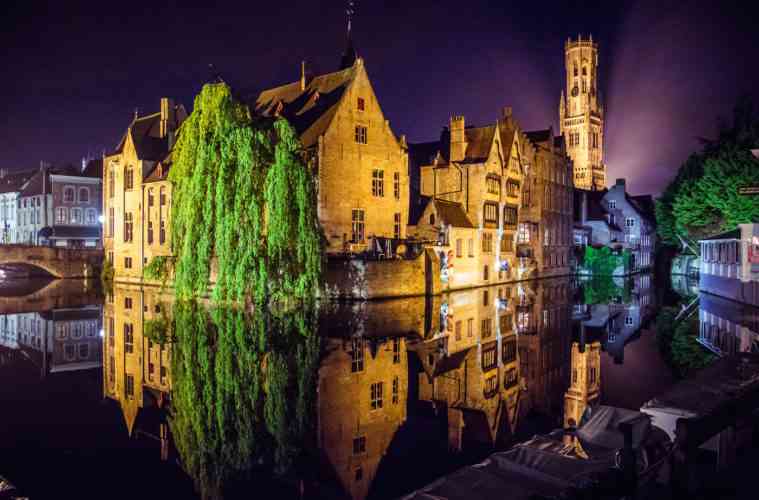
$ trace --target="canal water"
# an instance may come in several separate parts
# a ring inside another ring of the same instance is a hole
[[[534,434],[577,422],[587,406],[600,403],[635,409],[673,383],[675,378],[651,325],[661,305],[681,299],[647,274],[627,279],[584,283],[562,278],[452,292],[439,297],[323,304],[319,307],[254,315],[234,309],[176,302],[162,289],[120,285],[104,296],[96,283],[81,281],[7,280],[0,285],[0,474],[32,498],[351,498],[394,498]]]

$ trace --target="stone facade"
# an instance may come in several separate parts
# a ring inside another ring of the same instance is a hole
[[[589,344],[572,343],[571,352],[571,374],[570,385],[566,392],[565,398],[564,427],[577,427],[580,423],[587,407],[600,402],[601,380],[600,365],[601,341],[596,341]]]
[[[380,251],[387,254],[387,240],[397,240],[406,238],[409,191],[407,146],[404,138],[395,135],[384,115],[367,73],[363,59],[357,58],[353,65],[340,71],[307,79],[304,73],[300,81],[263,91],[256,100],[256,111],[267,116],[284,116],[294,125],[310,161],[318,173],[318,216],[327,239],[329,253],[360,252],[365,250]]]
[[[443,262],[445,277],[449,290],[523,279],[519,273],[514,241],[517,228],[519,207],[522,201],[522,180],[528,161],[524,154],[531,149],[526,138],[512,117],[510,108],[504,108],[502,115],[495,124],[482,127],[467,127],[463,116],[452,116],[449,128],[444,131],[439,141],[411,145],[413,178],[418,179],[418,198],[411,200],[412,216],[410,233],[420,240],[433,246]]]
[[[424,370],[419,374],[419,399],[444,408],[447,414],[449,447],[458,451],[474,446],[490,446],[507,440],[515,430],[522,384],[520,378],[513,296],[517,294],[515,286],[503,285],[470,290],[453,291],[442,296],[439,306],[439,323],[428,332],[423,341],[415,344],[413,348]]]
[[[592,36],[588,41],[580,37],[575,41],[570,39],[565,42],[566,95],[562,90],[559,108],[560,131],[566,141],[568,154],[572,159],[574,167],[574,185],[581,189],[603,189],[606,185],[606,167],[603,154],[604,134],[604,109],[598,90],[598,44],[592,41]]]
[[[323,352],[327,353],[319,368],[317,433],[318,445],[331,464],[339,481],[350,498],[361,499],[366,498],[381,461],[407,417],[408,377],[408,367],[406,339],[402,337],[369,338],[360,337],[356,338],[327,338],[323,340]]]
[[[103,242],[106,258],[113,263],[116,280],[138,282],[142,280],[144,267],[153,255],[166,255],[170,247],[168,226],[171,191],[166,180],[169,164],[167,159],[176,131],[187,115],[183,106],[174,104],[172,100],[163,97],[159,112],[140,117],[136,115],[114,151],[103,158],[104,200],[103,207],[104,219]],[[160,227],[162,220],[165,227],[165,238],[161,244]],[[148,198],[152,191],[154,204],[150,207]],[[152,242],[148,241],[152,223]],[[161,191],[166,195],[161,206]]]

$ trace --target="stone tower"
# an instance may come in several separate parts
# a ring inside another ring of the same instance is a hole
[[[572,158],[574,166],[574,181],[576,187],[588,190],[605,188],[606,182],[606,167],[603,153],[604,111],[598,91],[598,44],[593,41],[592,36],[584,41],[579,35],[577,40],[568,39],[565,43],[565,58],[566,86],[561,95],[559,110],[560,130],[566,142],[568,154]]]
[[[590,344],[584,344],[582,348],[578,342],[573,342],[571,352],[571,376],[570,385],[565,394],[564,427],[575,427],[579,424],[588,405],[593,405],[599,401],[600,391],[600,355],[601,349],[600,342],[596,341]]]

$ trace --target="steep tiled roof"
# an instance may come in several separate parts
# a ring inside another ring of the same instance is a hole
[[[479,163],[484,162],[488,158],[496,131],[496,125],[481,127],[469,127],[465,129],[465,138],[467,145],[464,159],[462,163]]]
[[[256,112],[264,116],[273,116],[278,112],[290,122],[300,136],[301,144],[305,147],[312,146],[327,129],[337,110],[337,106],[345,91],[353,81],[359,67],[355,63],[353,66],[340,71],[315,77],[308,82],[302,90],[300,80],[284,85],[263,91],[257,97],[253,106]]]
[[[140,160],[159,161],[165,157],[169,150],[169,137],[160,137],[160,128],[161,114],[159,112],[134,119],[112,154],[116,154],[122,152],[127,138],[127,134],[130,134],[136,150],[137,156]],[[174,123],[169,124],[169,128],[175,131],[179,126],[186,118],[187,114],[183,105],[176,105],[174,111]]]
[[[444,223],[456,227],[473,228],[474,226],[467,215],[462,205],[458,203],[437,199],[434,201],[437,214]]]
[[[21,190],[24,183],[30,179],[35,173],[34,171],[25,171],[23,172],[19,172],[7,174],[0,179],[0,193],[17,192]]]
[[[627,196],[628,200],[638,210],[640,214],[651,222],[655,222],[655,206],[653,198],[651,195],[640,195],[636,196]]]

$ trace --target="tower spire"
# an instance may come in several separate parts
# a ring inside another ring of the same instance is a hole
[[[346,47],[341,60],[340,69],[345,69],[353,66],[357,57],[355,49],[353,45],[352,36],[352,22],[355,11],[355,4],[354,0],[348,0],[346,8],[347,27],[346,38]]]

